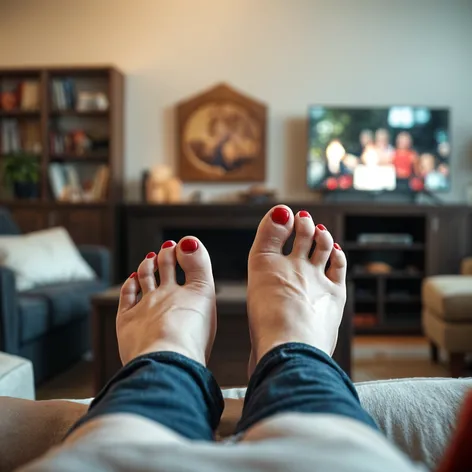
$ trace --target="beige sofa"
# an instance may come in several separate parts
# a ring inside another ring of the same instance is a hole
[[[455,426],[457,414],[466,392],[472,388],[472,379],[419,379],[412,379],[357,383],[356,386],[363,406],[372,416],[387,437],[414,460],[424,463],[428,468],[434,468],[440,459]],[[60,442],[68,430],[87,410],[90,400],[73,401],[67,400],[35,401],[7,398],[0,398],[0,472],[9,471],[41,455],[51,447]],[[225,408],[217,438],[222,439],[232,435],[241,412],[245,393],[245,389],[224,390]]]

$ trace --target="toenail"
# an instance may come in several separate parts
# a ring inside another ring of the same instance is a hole
[[[339,244],[338,243],[334,243],[334,245],[333,245],[335,249],[340,250],[341,250],[341,248]]]
[[[322,231],[326,231],[327,230],[325,226],[321,224],[319,224],[315,227]]]
[[[191,253],[195,252],[198,248],[198,243],[196,240],[192,239],[185,239],[180,245],[183,252],[187,253]]]
[[[309,214],[309,212],[303,210],[299,212],[299,217],[304,218],[308,218],[312,215]]]
[[[280,207],[276,207],[273,211],[271,216],[274,223],[282,225],[285,225],[288,221],[290,217],[290,213],[287,209]]]
[[[151,252],[147,254],[146,257],[148,259],[154,258],[156,255],[156,253],[155,252]]]
[[[137,273],[135,272],[133,272],[129,277],[129,278],[133,279],[132,278],[136,277]]]
[[[164,242],[161,247],[162,249],[169,248],[174,246],[174,242],[169,240],[169,241]]]

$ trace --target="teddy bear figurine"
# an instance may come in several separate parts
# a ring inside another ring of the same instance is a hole
[[[148,203],[159,204],[168,204],[179,203],[181,200],[182,186],[181,180],[174,176],[171,168],[166,165],[163,164],[154,166],[150,171],[146,181],[146,199]]]

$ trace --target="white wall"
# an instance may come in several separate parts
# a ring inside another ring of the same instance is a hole
[[[308,103],[353,105],[418,104],[452,107],[454,152],[453,169],[453,191],[449,199],[460,200],[464,195],[464,187],[472,178],[472,0],[98,0],[2,0],[0,10],[0,66],[114,63],[127,74],[126,105],[126,177],[129,197],[137,195],[137,183],[142,169],[158,162],[173,163],[175,158],[173,107],[175,103],[220,81],[226,81],[270,105],[268,185],[278,188],[284,197],[311,196],[305,188],[305,118]],[[242,186],[203,186],[207,193],[234,190]]]

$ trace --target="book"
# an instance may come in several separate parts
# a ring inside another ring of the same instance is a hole
[[[53,80],[52,85],[52,94],[53,108],[57,110],[65,110],[66,106],[63,93],[62,92],[62,86],[61,81],[57,80]]]
[[[83,130],[78,129],[67,132],[59,132],[51,131],[49,135],[50,143],[50,150],[52,154],[61,154],[63,153],[79,155],[83,155],[90,151],[92,143],[88,136]]]
[[[49,179],[52,192],[56,200],[64,200],[64,192],[67,184],[65,175],[61,164],[51,163],[48,169]]]
[[[42,150],[41,141],[41,135],[40,126],[39,122],[25,121],[19,123],[19,130],[21,146],[22,150],[28,153],[36,154],[40,154]]]
[[[76,167],[72,164],[64,165],[64,169],[68,186],[70,190],[74,195],[76,194],[81,195],[83,191],[79,174]]]
[[[2,125],[2,154],[10,154],[20,152],[22,149],[19,130],[18,121],[14,119],[4,119]]]
[[[102,201],[106,199],[108,191],[109,172],[109,168],[105,165],[101,165],[91,174],[89,174],[89,178],[88,182],[87,189],[84,193],[84,199],[88,201]]]
[[[2,154],[7,154],[9,151],[9,145],[7,140],[8,138],[7,133],[8,135],[8,128],[7,126],[8,120],[4,120],[1,124],[2,140],[1,138],[2,150]]]
[[[77,97],[77,102],[76,107],[78,111],[104,111],[108,110],[109,106],[109,101],[107,96],[104,92],[99,92],[79,91]]]
[[[39,98],[39,83],[36,81],[24,81],[19,84],[20,104],[20,108],[24,110],[39,110],[40,101]]]
[[[52,81],[51,92],[53,108],[57,110],[65,110],[74,109],[76,100],[75,81],[71,78],[65,78],[63,79],[55,79]]]
[[[55,200],[76,202],[85,201],[89,202],[94,201],[102,201],[106,199],[108,191],[109,175],[109,169],[107,165],[95,166],[97,165],[51,163],[48,168],[48,172],[51,190]]]
[[[109,175],[109,168],[105,165],[100,166],[95,175],[94,184],[92,188],[92,197],[94,201],[101,201],[106,199],[107,195]]]
[[[69,78],[63,81],[63,85],[65,93],[67,105],[69,109],[74,109],[75,107],[76,99],[75,86],[75,82],[73,79]]]

